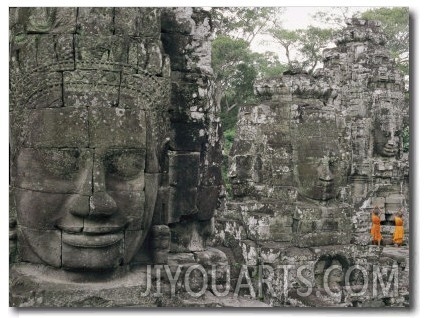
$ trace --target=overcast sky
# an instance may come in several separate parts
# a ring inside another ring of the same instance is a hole
[[[310,25],[321,27],[327,27],[331,28],[332,26],[318,22],[311,17],[319,11],[329,12],[333,12],[337,13],[342,11],[334,7],[286,7],[282,17],[283,27],[290,30],[302,29],[306,28]],[[269,51],[278,53],[281,61],[286,62],[286,58],[283,51],[282,47],[269,36],[263,35],[256,37],[252,44],[252,50],[261,53]],[[349,15],[357,11],[362,12],[367,10],[371,7],[349,7]],[[296,58],[295,53],[292,57]]]

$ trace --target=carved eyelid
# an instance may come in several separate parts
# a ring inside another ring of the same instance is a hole
[[[38,149],[36,152],[37,159],[44,162],[43,165],[44,169],[48,170],[48,172],[55,176],[60,177],[68,174],[72,174],[78,171],[81,153],[78,148],[69,148],[65,149]],[[48,160],[45,159],[48,158]]]
[[[107,173],[116,177],[123,179],[132,179],[137,177],[144,171],[143,167],[144,167],[145,152],[139,149],[129,150],[122,150],[116,149],[110,151],[105,155],[103,159],[106,167],[107,167]],[[118,162],[121,160],[130,160],[127,164],[122,165],[122,162]]]

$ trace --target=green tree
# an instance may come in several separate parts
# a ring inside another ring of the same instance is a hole
[[[254,59],[255,55],[250,50],[248,42],[241,39],[234,39],[228,36],[222,36],[217,37],[212,44],[212,67],[214,70],[215,94],[215,102],[220,110],[225,105],[224,111],[229,111],[235,106],[233,104],[244,103],[253,97],[253,83],[256,77],[257,72],[254,66]]]
[[[269,29],[268,31],[271,36],[283,47],[287,61],[288,65],[291,66],[292,62],[292,60],[290,54],[292,50],[296,47],[300,40],[300,35],[298,31],[299,30],[292,31],[281,28],[274,26],[274,27]]]
[[[258,72],[258,78],[266,78],[279,76],[288,69],[288,65],[281,63],[281,62],[277,53],[268,51],[261,54],[257,54],[255,60],[255,64],[257,68]]]
[[[314,71],[318,64],[322,59],[322,51],[326,46],[330,44],[332,38],[333,32],[331,29],[320,28],[312,26],[308,26],[307,29],[301,30],[299,32],[299,50],[302,55],[302,62],[303,68],[308,70],[311,74]]]
[[[333,7],[329,10],[323,11],[319,11],[312,16],[313,19],[319,23],[324,25],[330,27],[335,30],[344,28],[346,25],[346,20],[353,17],[358,17],[360,13],[358,11],[354,11],[351,7]]]
[[[223,111],[223,116],[234,116],[232,110],[242,104],[250,103],[255,101],[255,97],[253,93],[253,84],[256,78],[273,75],[283,68],[282,64],[278,60],[277,55],[269,53],[261,54],[252,52],[250,46],[255,37],[261,33],[274,23],[278,16],[282,12],[281,8],[261,7],[217,7],[211,9],[212,20],[215,28],[215,38],[212,44],[212,65],[214,72],[215,92],[214,97],[216,105]],[[235,123],[235,118],[231,118],[228,123]]]
[[[266,29],[268,25],[274,23],[282,9],[275,7],[215,7],[211,9],[212,19],[216,35],[230,36],[235,39],[242,39],[251,44],[255,37]]]
[[[312,73],[318,65],[322,58],[322,49],[328,45],[331,41],[332,35],[332,29],[319,28],[313,26],[309,26],[305,29],[298,29],[293,31],[282,28],[274,27],[268,30],[269,34],[283,47],[289,68],[295,68],[300,66],[302,69],[307,70]],[[291,57],[295,55],[295,60]]]

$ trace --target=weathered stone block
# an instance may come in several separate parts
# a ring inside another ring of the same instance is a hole
[[[225,264],[228,263],[227,257],[226,254],[218,249],[209,247],[206,250],[198,252],[194,252],[195,259],[197,263],[207,268],[209,268],[215,265]]]
[[[178,222],[182,216],[190,215],[195,214],[198,212],[196,205],[197,193],[197,188],[178,188],[170,187],[169,194],[169,201],[168,205],[170,210],[169,211],[169,222]]]
[[[74,196],[72,194],[52,193],[46,193],[21,189],[15,189],[14,191],[17,207],[19,224],[29,228],[41,230],[45,229],[51,230],[56,229],[56,225],[61,218],[65,216],[65,202]],[[88,199],[87,202],[87,209],[88,207]]]
[[[76,35],[75,41],[76,45],[75,54],[76,69],[92,69],[118,71],[122,70],[124,64],[128,64],[128,56],[129,42],[127,38],[115,35]]]
[[[22,148],[18,155],[16,165],[17,165],[16,186],[25,189],[50,193],[79,193],[87,195],[90,194],[92,186],[91,182],[92,176],[93,155],[91,150],[87,149],[44,149]]]
[[[110,191],[143,192],[145,185],[145,172],[146,149],[112,149],[105,151],[102,149],[96,149],[94,158],[93,189],[96,191],[103,191],[106,189]]]
[[[162,51],[161,47],[158,42],[150,42],[149,44],[148,42],[147,57],[148,57],[146,67],[146,71],[150,73],[151,74],[160,75],[162,74],[163,60]]]
[[[10,27],[13,29],[20,27],[30,33],[74,33],[76,25],[76,14],[77,8],[63,7],[21,7],[17,8],[10,8],[10,13],[9,17],[10,21]]]
[[[249,155],[237,155],[233,158],[234,162],[234,169],[231,169],[230,174],[231,177],[236,179],[240,181],[249,180],[251,180],[252,176],[252,171],[251,170],[253,167],[253,156]]]
[[[203,251],[205,247],[205,240],[202,234],[200,223],[193,221],[184,222],[176,223],[170,225],[171,235],[171,253],[173,253]]]
[[[163,78],[151,76],[147,74],[131,74],[123,73],[120,85],[119,98],[119,107],[124,108],[151,109],[155,111],[168,111],[170,91],[170,82],[168,78]]]
[[[192,253],[170,253],[168,257],[168,258],[169,265],[174,265],[191,264],[195,263],[194,254]]]
[[[164,215],[167,215],[168,211],[162,204],[163,203],[162,199],[163,193],[161,192],[160,183],[161,173],[145,173],[144,177],[147,185],[144,190],[145,198],[144,215],[145,215],[143,227],[141,227],[145,229],[149,228],[150,224],[157,225],[153,221],[155,218],[156,211],[156,207],[160,212],[159,216],[159,220],[163,220],[158,224],[164,224],[165,220]]]
[[[236,155],[234,154],[242,155],[246,155],[251,153],[254,143],[252,141],[248,140],[238,139],[239,136],[237,136],[237,139],[235,139],[230,151],[229,155],[232,156]]]
[[[93,219],[91,222],[88,218],[84,225],[85,229],[87,226],[87,231],[96,232],[100,231],[104,227],[114,229],[122,229],[125,225],[127,230],[148,230],[144,228],[145,214],[145,196],[144,192],[125,192],[109,191],[105,194],[112,198],[118,208],[115,213],[108,217],[103,217],[104,220],[96,221],[96,206],[91,199],[90,206],[90,215],[93,215]],[[99,202],[99,213],[102,213],[102,206],[107,202]]]
[[[90,124],[89,128],[90,144],[91,147],[122,147],[133,148],[131,147],[141,148],[145,146],[146,142],[146,125],[145,112],[141,110],[129,110],[118,108],[106,108],[94,107],[89,110],[89,120]]]
[[[112,268],[117,267],[124,255],[124,241],[123,239],[110,246],[102,247],[87,247],[83,248],[70,245],[63,241],[62,246],[62,265],[64,268],[83,269],[98,270],[105,267],[108,268]]]
[[[25,141],[25,146],[30,147],[88,147],[88,116],[86,108],[70,107],[66,107],[64,108],[31,110],[26,113],[28,126],[28,133],[27,138]],[[61,134],[56,133],[61,130]]]
[[[85,35],[112,35],[114,30],[113,18],[114,16],[114,8],[81,7],[78,11],[77,24],[77,33]]]
[[[67,35],[63,34],[59,35],[37,35],[37,62],[38,68],[42,70],[57,71],[70,70],[74,69],[74,39],[72,34]]]
[[[199,169],[200,153],[196,152],[187,153],[183,152],[170,151],[168,152],[169,160],[169,185],[179,188],[188,188],[197,186],[199,181]]]
[[[118,103],[120,79],[120,73],[118,72],[97,70],[93,71],[87,70],[78,70],[71,72],[64,72],[64,88],[63,97],[65,106],[103,107],[117,107]]]
[[[194,51],[194,48],[192,47],[193,39],[193,35],[183,35],[175,33],[162,33],[161,37],[164,48],[168,55],[176,57],[171,60],[171,71],[184,71],[191,70],[190,63],[190,58]]]
[[[114,34],[120,35],[137,36],[154,36],[158,37],[160,33],[160,23],[159,18],[160,14],[160,8],[146,8],[124,7],[116,7],[114,14]]]
[[[253,266],[257,265],[258,255],[258,249],[255,242],[248,240],[242,240],[240,242],[242,250],[243,257],[245,261],[247,266]]]
[[[208,187],[219,186],[223,184],[222,175],[222,168],[221,164],[220,157],[214,157],[211,154],[211,161],[204,160],[201,164],[199,174],[200,179],[199,183],[201,186]],[[207,153],[210,154],[210,152]]]
[[[61,238],[61,231],[57,230],[41,230],[33,229],[21,226],[18,226],[18,247],[19,255],[22,261],[29,262],[35,264],[48,264],[55,267],[61,267],[61,249],[62,245]],[[40,252],[38,254],[34,251]]]
[[[373,209],[376,205],[377,206],[381,209],[383,213],[385,212],[384,208],[385,204],[385,197],[372,197],[371,199],[371,203],[369,208]]]
[[[197,216],[199,220],[208,220],[212,218],[216,209],[218,205],[218,200],[221,189],[220,187],[199,187],[197,190],[197,200],[196,204],[198,211],[198,216]]]
[[[170,202],[169,197],[169,188],[171,187],[165,186],[167,187],[161,186],[158,190],[156,199],[156,203],[154,207],[154,210],[152,222],[153,225],[167,224],[169,219],[170,219],[170,213],[171,211],[169,205]]]
[[[136,252],[142,253],[146,250],[141,247],[141,243],[142,243],[147,231],[145,229],[137,230],[131,230],[127,229],[129,230],[125,230],[124,234],[123,255],[124,253],[123,261],[125,265],[133,261],[137,262],[136,257]],[[147,262],[148,264],[150,259],[149,257]]]
[[[325,246],[328,245],[344,245],[350,243],[350,235],[346,235],[346,233],[334,232],[328,233],[330,232],[324,232],[320,233],[311,233],[299,236],[301,237],[295,236],[294,242],[296,242],[297,247]]]
[[[62,93],[63,89],[63,84],[62,73],[56,72],[38,72],[32,74],[29,77],[29,81],[24,83],[26,91],[21,96],[23,97],[19,102],[29,108],[52,108],[64,106]]]
[[[232,183],[233,196],[235,197],[254,196],[258,193],[257,192],[253,184],[245,183]]]
[[[205,127],[204,123],[186,122],[171,122],[171,148],[176,150],[183,151],[200,152],[203,144],[207,142],[207,135],[203,132],[205,132]]]

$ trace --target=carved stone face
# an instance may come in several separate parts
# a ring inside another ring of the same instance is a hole
[[[333,109],[323,109],[318,105],[305,105],[291,111],[294,119],[292,123],[292,137],[294,150],[294,178],[300,196],[315,200],[326,201],[335,198],[343,182],[347,172],[346,167],[346,161],[343,157],[343,147],[337,143],[338,133],[336,122],[335,113]]]
[[[382,107],[377,110],[375,123],[374,136],[374,155],[378,156],[389,157],[394,157],[399,153],[400,149],[400,144],[401,122],[399,116],[395,113],[393,109],[389,107]]]
[[[145,111],[102,107],[64,107],[32,110],[27,114],[33,119],[27,140],[17,156],[16,169],[16,197],[23,257],[25,261],[43,263],[53,266],[71,269],[109,269],[129,262],[142,244],[151,221],[158,182],[157,174],[145,173],[146,157],[146,120]]]
[[[299,143],[298,152],[297,177],[299,193],[303,196],[316,200],[321,200],[325,201],[335,197],[337,187],[340,183],[340,170],[338,165],[340,160],[336,146],[333,142],[329,142],[328,144],[322,143],[322,140],[315,139]]]

